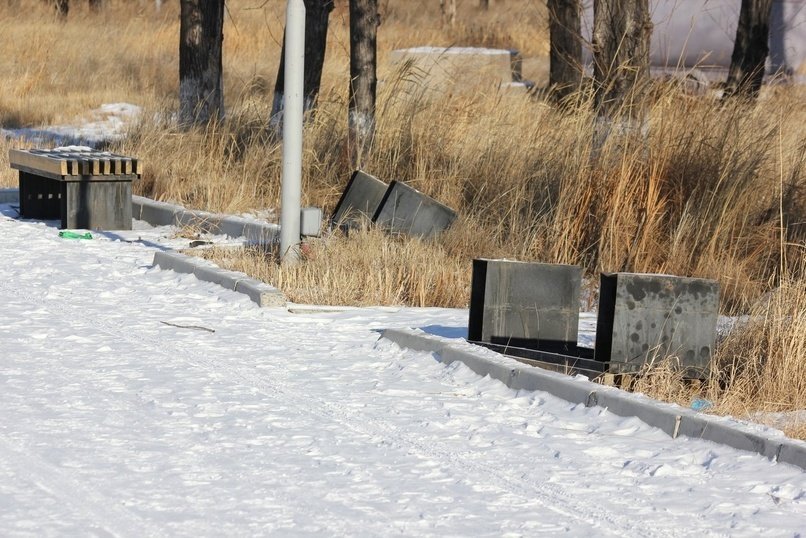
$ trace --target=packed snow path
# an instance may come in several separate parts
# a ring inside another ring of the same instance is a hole
[[[795,535],[806,530],[806,473],[792,466],[774,464],[761,457],[697,440],[672,439],[634,419],[617,418],[600,409],[574,406],[544,394],[511,391],[497,382],[480,378],[461,365],[445,367],[425,353],[405,352],[378,339],[377,329],[389,327],[464,326],[467,312],[435,309],[361,309],[338,313],[298,314],[257,308],[245,298],[189,276],[151,268],[153,251],[143,245],[110,240],[72,241],[57,238],[56,228],[0,217],[3,242],[0,273],[0,531],[3,536],[97,535],[140,536],[348,535],[359,536],[532,536],[536,535],[613,536]]]

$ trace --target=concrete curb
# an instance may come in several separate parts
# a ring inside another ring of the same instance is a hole
[[[224,234],[234,238],[245,237],[249,242],[258,243],[271,243],[279,241],[279,226],[272,224],[235,216],[231,216],[195,210],[190,210],[178,205],[153,200],[139,196],[132,196],[132,210],[133,218],[145,221],[154,226],[172,225],[197,228],[204,232],[214,234]]]
[[[154,257],[154,266],[167,270],[172,270],[179,273],[192,274],[200,280],[213,283],[233,291],[247,295],[250,299],[261,307],[286,307],[286,300],[281,291],[274,287],[249,277],[242,273],[222,269],[205,260],[174,252],[167,252],[157,251]]]
[[[396,329],[385,329],[380,337],[390,341],[401,347],[423,352],[433,353],[438,360],[446,364],[461,361],[478,375],[491,377],[514,389],[546,392],[571,403],[602,407],[619,416],[626,417],[635,417],[649,425],[660,429],[673,438],[680,436],[706,440],[741,450],[757,453],[777,462],[790,464],[806,470],[806,443],[781,436],[767,435],[741,423],[732,423],[727,419],[700,414],[673,404],[669,404],[588,381],[525,365],[514,360],[476,346],[458,346],[438,337],[414,330]]]
[[[10,188],[8,189],[0,189],[0,204],[14,204],[19,203],[19,190]]]
[[[132,218],[139,220],[143,220],[154,226],[174,225],[182,227],[193,227],[207,233],[216,234],[224,234],[233,238],[245,237],[248,242],[265,244],[279,241],[279,226],[272,224],[245,218],[187,209],[179,205],[152,200],[144,197],[132,195]],[[19,203],[19,190],[15,188],[0,189],[0,203]]]

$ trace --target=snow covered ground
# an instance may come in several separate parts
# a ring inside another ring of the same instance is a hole
[[[247,535],[382,536],[796,536],[806,534],[806,474],[797,468],[703,441],[670,438],[634,419],[616,417],[599,408],[577,407],[541,393],[514,392],[459,365],[445,367],[426,353],[404,351],[378,339],[378,330],[389,327],[427,327],[436,332],[460,334],[468,322],[465,310],[372,308],[318,313],[256,308],[247,298],[196,279],[151,267],[155,244],[147,230],[131,232],[143,240],[129,243],[110,233],[90,241],[61,239],[51,225],[13,220],[7,206],[0,219],[3,242],[0,275],[0,536],[243,536]]]
[[[86,116],[76,119],[74,124],[55,125],[38,128],[27,128],[5,129],[0,126],[0,137],[24,139],[34,144],[47,147],[55,145],[85,144],[95,147],[104,143],[116,140],[122,137],[126,132],[139,118],[142,110],[139,106],[127,103],[111,103],[102,105],[97,109],[88,112]]]

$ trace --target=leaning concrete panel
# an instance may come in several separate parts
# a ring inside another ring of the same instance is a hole
[[[524,348],[564,352],[576,346],[579,316],[579,298],[581,283],[581,268],[577,266],[554,264],[530,263],[506,260],[475,259],[473,263],[468,339],[472,341],[485,342]]]
[[[388,184],[362,171],[358,170],[353,173],[336,207],[331,219],[333,223],[340,225],[345,224],[349,226],[360,221],[362,216],[368,220],[372,218],[377,210],[388,188]]]
[[[596,347],[596,359],[610,363],[610,371],[617,373],[637,372],[644,363],[670,356],[676,357],[689,376],[701,377],[706,373],[714,346],[719,304],[719,287],[717,281],[663,275],[623,273],[601,274],[600,300],[597,324]]]
[[[456,218],[456,214],[453,210],[411,187],[394,180],[390,185],[373,218],[374,222],[391,233],[399,233],[428,238],[435,236],[449,227]]]

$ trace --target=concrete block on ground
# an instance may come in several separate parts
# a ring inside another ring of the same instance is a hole
[[[281,307],[285,308],[287,303],[286,299],[280,290],[274,287],[257,280],[249,278],[245,278],[237,281],[235,289],[236,292],[246,294],[250,299],[261,307]]]
[[[515,372],[508,387],[517,390],[542,391],[568,402],[576,404],[582,404],[588,407],[594,405],[597,386],[593,383],[581,381],[558,373],[546,371],[533,367],[522,367]]]
[[[596,360],[610,362],[610,371],[616,373],[638,372],[642,365],[652,360],[672,356],[678,357],[681,366],[690,377],[703,377],[706,373],[714,347],[719,305],[719,286],[717,281],[664,275],[625,273],[601,274],[600,296],[596,340]]]
[[[557,352],[568,352],[576,347],[579,316],[579,301],[582,271],[580,267],[568,265],[532,263],[504,260],[475,259],[473,265],[468,332],[468,340]]]
[[[268,223],[259,223],[251,222],[243,219],[243,235],[249,243],[264,244],[279,243],[280,226]],[[237,227],[239,223],[237,218],[228,218],[226,224],[228,226],[232,225]]]
[[[794,465],[802,469],[806,470],[806,443],[799,441],[788,440],[781,442],[778,452],[777,462]]]
[[[382,333],[381,337],[390,341],[403,348],[434,353],[440,353],[448,344],[441,341],[432,336],[413,333],[409,330],[393,329],[385,329]]]
[[[488,376],[501,382],[510,387],[512,378],[517,370],[511,366],[501,364],[479,356],[471,351],[467,351],[447,346],[439,352],[439,360],[447,365],[457,361],[461,362],[478,375],[483,377]]]
[[[159,267],[164,270],[171,270],[182,273],[193,274],[197,265],[194,259],[190,257],[174,252],[156,251],[154,257],[153,265]]]
[[[706,420],[705,426],[699,438],[732,447],[738,449],[758,453],[770,459],[774,459],[778,454],[780,440],[776,441],[759,434],[742,430],[731,425],[715,420]]]
[[[197,265],[192,273],[200,280],[212,283],[235,292],[237,282],[241,279],[245,278],[245,274],[232,271],[228,271],[215,266]]]
[[[19,189],[0,189],[0,204],[15,204],[19,203]]]
[[[151,200],[147,200],[147,202],[142,202],[142,208],[140,214],[140,219],[154,226],[174,225],[176,222],[176,213],[182,210],[182,208],[173,204]]]
[[[300,220],[300,234],[304,237],[319,237],[321,234],[322,216],[322,212],[321,208],[315,207],[307,207],[301,209]]]
[[[484,87],[497,88],[508,82],[518,82],[522,80],[521,56],[516,50],[469,47],[438,47],[424,46],[412,48],[393,50],[390,55],[391,64],[405,71],[401,75],[401,87],[403,92],[414,95],[421,95],[436,92],[472,92]]]
[[[179,208],[174,215],[175,225],[181,227],[193,229],[203,233],[219,234],[218,224],[222,216],[209,212]]]
[[[602,389],[597,392],[594,400],[591,404],[604,408],[616,415],[624,417],[636,417],[646,423],[658,428],[671,437],[679,436],[678,429],[682,420],[676,411],[652,400],[645,400],[616,389]]]
[[[199,280],[213,283],[236,292],[244,294],[261,307],[286,307],[286,301],[281,291],[274,287],[257,280],[248,277],[242,273],[222,269],[203,260],[174,252],[167,252],[157,251],[154,258],[154,265],[166,270],[171,270],[182,273],[192,274]]]
[[[411,187],[400,182],[393,181],[387,190],[372,220],[382,228],[393,234],[399,233],[428,238],[435,236],[448,228],[456,218],[456,214],[453,210]]]
[[[339,201],[331,218],[331,222],[338,225],[343,224],[349,226],[354,225],[360,221],[362,217],[370,220],[375,214],[389,187],[388,184],[358,169],[352,175]]]

